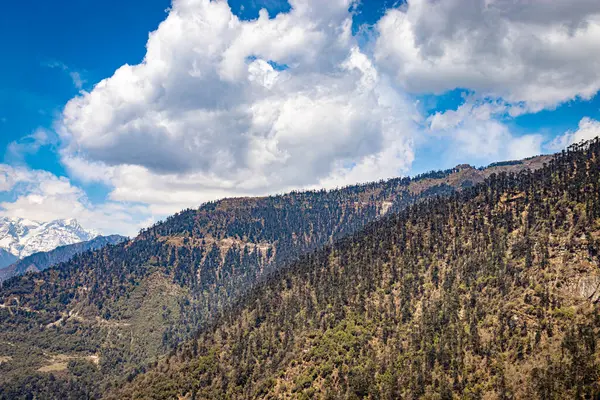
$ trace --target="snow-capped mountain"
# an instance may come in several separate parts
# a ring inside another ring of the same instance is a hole
[[[96,232],[84,229],[75,219],[56,220],[44,223],[18,218],[12,218],[0,217],[0,248],[20,259],[37,252],[46,252],[61,246],[88,241],[100,235]]]

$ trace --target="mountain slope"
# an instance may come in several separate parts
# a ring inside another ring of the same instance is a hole
[[[64,383],[74,390],[82,389],[100,393],[129,375],[141,370],[211,321],[213,317],[243,295],[268,274],[279,270],[301,256],[363,228],[367,224],[386,215],[433,196],[449,194],[472,185],[499,171],[515,171],[540,168],[550,157],[536,158],[484,169],[463,166],[448,171],[431,173],[413,179],[405,178],[348,187],[334,191],[295,192],[285,195],[260,198],[227,199],[206,204],[197,210],[186,210],[144,231],[133,241],[76,256],[73,260],[38,274],[12,279],[5,284],[0,293],[0,357],[11,357],[10,361],[0,365],[0,383],[5,387],[23,387],[22,379],[32,379],[46,387],[49,377],[46,372],[50,367],[60,379],[51,381],[53,386]],[[91,373],[80,374],[67,363],[55,361],[64,358],[84,364],[91,356],[98,361],[100,378]]]
[[[0,250],[0,269],[8,266],[12,264],[18,260],[18,258],[12,254],[5,250],[1,249]],[[1,282],[1,277],[0,280]]]
[[[600,333],[600,141],[596,141],[558,156],[549,166],[533,173],[492,175],[487,182],[446,198],[424,202],[370,225],[357,234],[340,241],[271,276],[191,341],[108,397],[113,398],[247,399],[260,398],[388,399],[405,398],[447,399],[458,398],[538,399],[595,398],[600,397],[600,350],[596,344]]]
[[[14,219],[12,218],[0,217],[0,248],[10,253],[18,258],[23,258],[38,252],[46,252],[54,249],[57,247],[90,240],[97,236],[97,233],[84,229],[75,219],[57,220],[45,223],[41,223],[20,218]]]
[[[89,241],[59,247],[53,250],[46,252],[39,252],[12,263],[7,267],[0,269],[0,284],[4,281],[14,276],[25,274],[27,272],[37,272],[42,271],[54,265],[68,261],[77,254],[92,250],[96,250],[108,245],[115,245],[123,242],[128,239],[119,235],[112,235],[110,236],[99,236]]]

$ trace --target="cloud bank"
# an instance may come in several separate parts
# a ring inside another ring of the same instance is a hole
[[[376,25],[380,35],[375,46],[375,60],[395,77],[407,91],[422,93],[440,93],[457,88],[467,88],[481,95],[502,98],[511,103],[521,103],[528,112],[552,107],[575,98],[589,99],[600,90],[600,76],[597,72],[600,67],[600,2],[592,0],[550,0],[528,1],[496,0],[411,0],[403,7],[389,11]]]
[[[144,61],[136,66],[123,65],[113,76],[98,83],[93,90],[71,100],[64,109],[59,134],[67,146],[63,151],[64,160],[73,173],[84,179],[103,179],[114,187],[111,197],[116,200],[149,202],[161,208],[155,199],[162,198],[166,204],[198,202],[224,195],[271,193],[299,187],[346,184],[358,179],[376,179],[406,173],[413,158],[411,144],[417,110],[409,99],[394,89],[390,81],[380,75],[368,56],[361,51],[351,33],[350,1],[294,0],[291,12],[272,18],[263,10],[256,21],[240,21],[224,1],[176,0],[168,17],[150,36]]]

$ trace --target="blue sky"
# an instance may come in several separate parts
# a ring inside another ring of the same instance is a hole
[[[467,162],[478,166],[500,160],[556,151],[574,141],[595,136],[600,118],[599,77],[600,7],[583,0],[572,3],[560,0],[542,12],[529,2],[490,2],[491,6],[466,8],[460,1],[333,0],[325,6],[316,0],[232,0],[228,1],[186,0],[103,1],[65,0],[6,3],[0,18],[0,43],[6,56],[0,67],[0,201],[0,214],[38,219],[73,216],[99,230],[130,233],[177,210],[219,197],[275,193],[298,188],[330,187],[400,175],[410,175]],[[272,21],[259,19],[259,10],[266,9]],[[492,38],[482,46],[480,37]],[[556,44],[546,39],[558,35]],[[514,34],[503,42],[506,32]]]

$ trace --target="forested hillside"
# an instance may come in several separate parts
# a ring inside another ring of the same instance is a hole
[[[539,157],[484,169],[461,166],[451,170],[426,174],[413,179],[403,178],[329,191],[296,192],[284,195],[261,198],[228,199],[206,204],[196,210],[184,211],[142,232],[132,241],[75,256],[71,261],[40,273],[11,279],[5,282],[0,294],[0,396],[11,398],[28,395],[50,398],[97,396],[126,378],[130,379],[200,329],[271,273],[278,271],[298,258],[359,230],[372,221],[402,210],[411,204],[438,195],[449,195],[457,190],[471,187],[494,173],[505,171],[533,170],[541,167],[550,158]]]
[[[358,233],[307,256],[263,282],[192,340],[109,396],[113,398],[193,399],[312,398],[337,399],[457,398],[476,399],[591,399],[600,397],[600,353],[597,342],[600,334],[600,144],[597,140],[560,154],[546,167],[538,171],[491,175],[486,182],[445,198],[430,199],[371,224]]]

